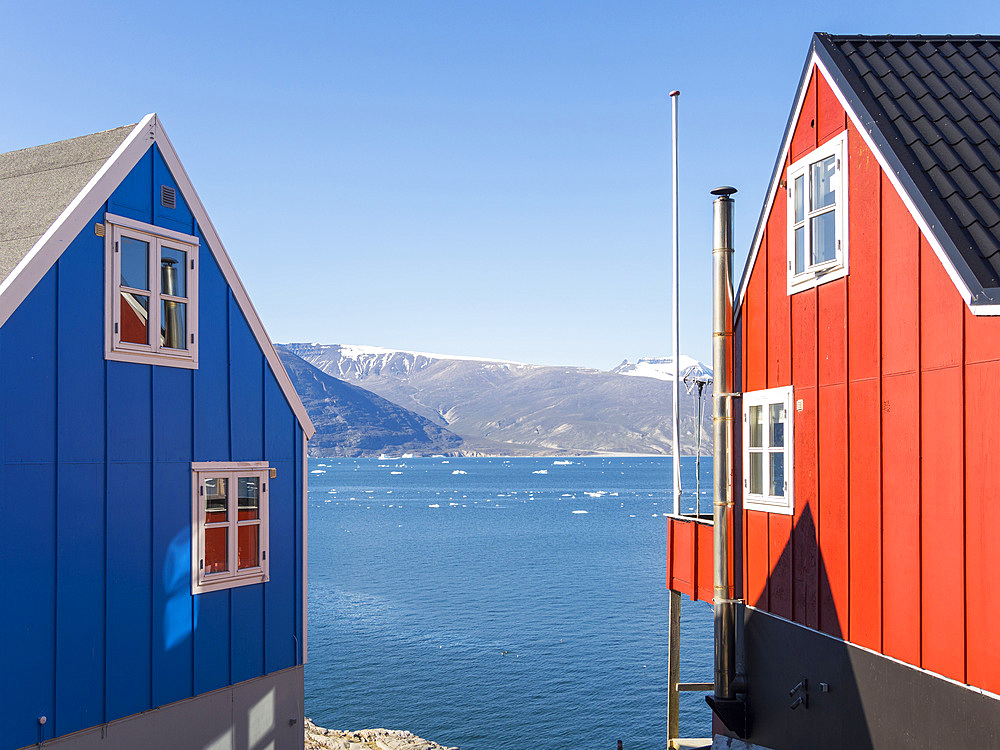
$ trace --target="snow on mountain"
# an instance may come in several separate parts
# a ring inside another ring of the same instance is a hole
[[[329,374],[344,379],[362,380],[374,376],[384,376],[407,377],[437,362],[467,362],[507,368],[531,368],[535,366],[505,360],[391,349],[371,345],[327,344],[312,343],[308,344],[288,344],[288,350],[298,353],[310,350],[315,356],[309,361]],[[322,352],[318,357],[315,352]]]
[[[524,363],[515,362],[507,360],[460,355],[431,353],[405,350],[390,349],[376,346],[364,345],[339,344],[330,346],[338,346],[342,358],[349,359],[359,359],[363,357],[376,357],[390,355],[408,355],[436,360],[452,360],[486,362],[505,364],[523,365]],[[314,343],[310,346],[323,346],[325,345]]]
[[[289,343],[286,348],[326,374],[359,385],[461,437],[463,453],[495,455],[583,455],[597,453],[627,453],[660,454],[670,452],[673,441],[670,418],[672,395],[669,378],[670,358],[643,358],[632,364],[627,361],[612,371],[578,367],[533,365],[493,359],[425,353],[356,345]],[[688,456],[695,450],[697,433],[710,437],[710,419],[704,415],[699,425],[695,397],[682,390],[680,449]],[[706,374],[709,368],[686,356],[682,366]],[[711,444],[703,440],[703,450]]]
[[[673,382],[673,356],[666,357],[647,357],[639,358],[634,364],[626,360],[611,370],[612,373],[631,376],[646,377]],[[711,377],[712,373],[711,367],[687,355],[681,354],[679,361],[680,374],[682,379],[689,374],[701,377]]]

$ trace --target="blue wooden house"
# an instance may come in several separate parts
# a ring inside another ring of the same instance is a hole
[[[0,750],[37,745],[67,749],[116,748],[302,748],[303,670],[306,651],[305,580],[306,443],[314,429],[191,183],[155,114],[134,125],[0,155]]]

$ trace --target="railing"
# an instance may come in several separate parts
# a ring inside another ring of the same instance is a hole
[[[673,590],[669,590],[669,639],[668,662],[667,721],[667,749],[692,748],[708,747],[711,743],[711,739],[680,739],[679,734],[679,692],[709,692],[714,690],[714,682],[679,682],[680,662],[680,634],[681,592]]]

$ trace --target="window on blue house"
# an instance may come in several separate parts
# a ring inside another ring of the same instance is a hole
[[[197,258],[199,243],[196,237],[110,214],[106,216],[108,321],[106,358],[116,360],[192,368],[197,367]]]
[[[265,462],[206,462],[192,464],[193,477],[192,526],[192,592],[197,593],[268,581],[268,492],[269,468]]]

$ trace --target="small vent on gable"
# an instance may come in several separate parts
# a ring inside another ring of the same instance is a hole
[[[166,185],[161,185],[161,205],[172,210],[176,207],[176,192],[174,188]]]

